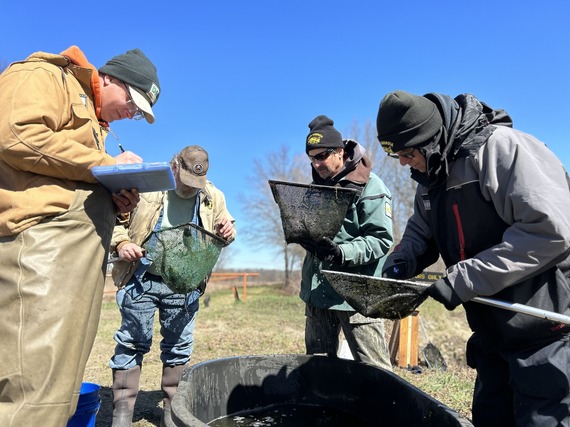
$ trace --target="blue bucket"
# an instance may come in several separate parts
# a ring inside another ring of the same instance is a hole
[[[93,383],[83,382],[81,386],[79,399],[76,411],[73,417],[68,420],[67,427],[94,427],[95,425],[96,416],[100,407],[101,401],[99,394],[100,385]]]

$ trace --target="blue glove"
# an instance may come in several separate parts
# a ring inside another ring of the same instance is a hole
[[[456,292],[454,291],[446,277],[438,280],[428,287],[425,291],[425,293],[437,301],[444,305],[447,310],[451,311],[461,304],[462,302]]]
[[[323,236],[317,243],[314,248],[316,252],[316,257],[322,261],[327,261],[340,266],[343,262],[343,255],[339,245],[334,242],[329,238]]]
[[[392,262],[387,262],[384,266],[382,273],[382,277],[386,278],[395,279],[404,279],[410,277],[407,270],[407,264],[405,260],[400,259],[396,259]]]

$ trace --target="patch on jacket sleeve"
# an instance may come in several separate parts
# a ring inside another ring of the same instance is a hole
[[[385,205],[385,214],[388,218],[392,219],[392,213],[391,204],[388,202],[386,202]]]
[[[422,201],[426,212],[431,210],[431,203],[428,195],[426,194],[422,194]]]

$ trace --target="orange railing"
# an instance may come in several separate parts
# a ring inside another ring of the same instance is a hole
[[[247,277],[255,276],[259,276],[259,273],[248,273],[244,272],[228,273],[221,273],[215,272],[211,274],[210,282],[215,282],[229,280],[234,279],[239,277],[243,277],[243,299],[245,303],[247,300]],[[238,299],[236,286],[233,287],[234,296]]]

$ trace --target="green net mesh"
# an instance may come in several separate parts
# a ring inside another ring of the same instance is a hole
[[[357,190],[338,187],[268,180],[275,201],[278,205],[285,237],[286,243],[299,243],[307,239],[317,241],[322,237],[333,238],[339,231],[348,209],[353,202],[357,194]]]
[[[144,247],[148,255],[152,258],[155,267],[166,285],[175,293],[187,293],[194,290],[205,280],[209,277],[218,259],[222,248],[228,244],[225,240],[195,224],[188,223],[179,226],[161,229],[153,232]]]

